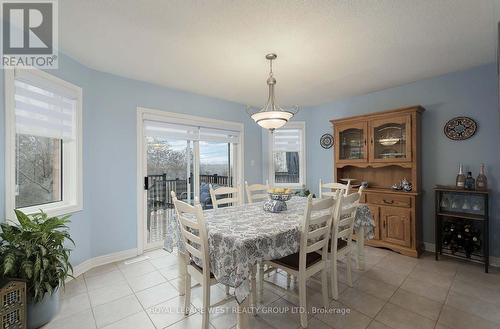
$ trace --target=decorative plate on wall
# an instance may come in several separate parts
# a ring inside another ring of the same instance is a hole
[[[463,140],[467,139],[471,137],[476,133],[477,129],[477,123],[472,119],[468,117],[455,117],[447,122],[444,127],[444,132],[447,137],[453,140]]]
[[[320,139],[320,144],[324,149],[328,149],[332,147],[334,140],[332,135],[328,133],[324,134],[323,134]]]

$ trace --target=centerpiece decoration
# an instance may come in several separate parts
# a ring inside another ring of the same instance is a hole
[[[268,190],[269,200],[264,203],[264,210],[270,212],[276,213],[287,210],[287,206],[286,201],[290,200],[292,196],[292,190],[288,188],[273,188]]]

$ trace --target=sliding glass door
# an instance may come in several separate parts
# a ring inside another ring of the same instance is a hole
[[[212,185],[214,189],[223,186],[233,186],[233,155],[231,143],[200,141],[200,157],[199,161],[200,165],[199,175],[200,187],[200,203],[204,209],[212,209],[212,204],[209,191],[209,186]]]
[[[146,244],[152,247],[163,243],[167,233],[166,226],[166,219],[173,215],[173,205],[170,191],[174,191],[178,198],[191,204],[193,199],[191,180],[193,176],[193,141],[188,140],[174,139],[163,136],[146,136],[147,162],[147,175],[145,181],[145,185],[147,192]]]
[[[144,187],[146,191],[146,214],[144,222],[145,240],[144,250],[161,246],[167,235],[167,220],[174,217],[174,207],[170,191],[174,191],[178,199],[191,204],[198,200],[204,209],[212,208],[209,190],[210,183],[215,188],[222,186],[232,186],[237,172],[235,165],[239,141],[239,135],[235,132],[217,129],[158,121],[144,121],[143,125],[146,159],[146,175],[144,179]]]

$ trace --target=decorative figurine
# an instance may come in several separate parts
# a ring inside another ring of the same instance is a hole
[[[412,184],[408,181],[406,177],[402,179],[401,182],[393,184],[391,187],[394,190],[405,190],[403,191],[408,192],[412,191]]]

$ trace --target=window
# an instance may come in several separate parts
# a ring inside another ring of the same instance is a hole
[[[80,88],[42,71],[34,69],[28,70],[5,70],[6,122],[6,217],[13,220],[13,209],[20,209],[27,213],[37,212],[41,209],[53,216],[82,210],[81,151],[81,122],[82,92]]]
[[[304,122],[290,122],[283,128],[277,129],[272,133],[270,133],[270,175],[269,179],[272,184],[276,186],[282,186],[299,187],[305,184],[305,126]]]

